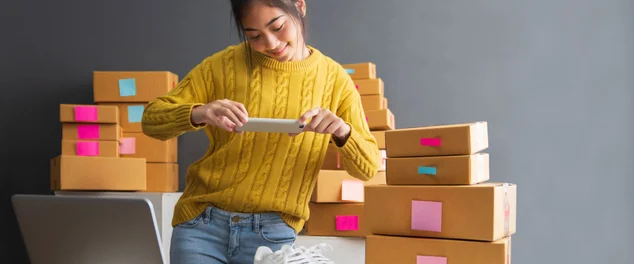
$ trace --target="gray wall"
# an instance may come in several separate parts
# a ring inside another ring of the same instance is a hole
[[[386,93],[399,128],[437,124],[485,120],[489,122],[492,180],[513,182],[519,185],[518,232],[513,238],[513,264],[550,263],[629,263],[634,255],[631,249],[634,242],[634,194],[626,192],[634,183],[634,141],[632,137],[634,130],[634,2],[626,0],[538,0],[422,1],[316,0],[309,2],[310,43],[341,63],[373,61],[386,85]],[[170,70],[182,76],[204,57],[238,41],[231,26],[227,1],[85,1],[75,0],[55,1],[14,1],[0,10],[2,90],[3,156],[1,178],[0,259],[12,259],[11,263],[26,263],[26,256],[9,201],[13,193],[49,193],[48,160],[59,154],[61,133],[57,111],[59,103],[92,103],[91,70]],[[187,165],[201,156],[208,141],[202,132],[180,137],[181,186]],[[24,147],[24,142],[33,143],[33,147]],[[28,166],[17,166],[24,161]]]

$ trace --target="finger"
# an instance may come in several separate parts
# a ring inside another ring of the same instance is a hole
[[[314,119],[320,119],[320,123],[316,126],[314,131],[318,133],[324,133],[329,126],[335,121],[335,116],[329,112],[324,111]]]
[[[239,119],[234,113],[231,108],[233,106],[229,106],[229,108],[222,108],[220,111],[222,115],[223,116],[227,117],[232,123],[239,126],[243,126],[243,125],[239,120]]]
[[[329,125],[325,130],[325,134],[333,134],[337,131],[340,130],[344,123],[340,118],[336,118],[338,119],[336,120]]]
[[[320,108],[313,108],[302,115],[298,120],[299,123],[305,123],[308,119],[313,117],[317,115],[318,115],[319,111],[320,113]]]
[[[233,103],[239,110],[241,114],[237,116],[240,118],[241,122],[246,123],[248,122],[248,113],[245,107],[242,103],[237,102],[233,102]]]
[[[234,131],[235,125],[234,123],[230,121],[227,117],[223,116],[221,116],[216,119],[218,119],[216,123],[218,127],[219,127],[229,132],[230,132]]]

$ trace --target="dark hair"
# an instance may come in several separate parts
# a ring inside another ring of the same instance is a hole
[[[241,43],[248,41],[241,21],[245,15],[247,8],[255,1],[260,1],[265,4],[274,7],[282,9],[284,12],[292,17],[293,23],[299,23],[298,28],[300,28],[304,43],[305,45],[307,37],[306,28],[306,23],[299,10],[296,5],[299,0],[231,0],[232,14],[239,38]],[[246,56],[250,76],[252,68],[251,49],[247,42],[246,44]]]

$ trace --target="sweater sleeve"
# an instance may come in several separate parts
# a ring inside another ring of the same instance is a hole
[[[191,114],[194,107],[208,103],[212,89],[211,70],[209,66],[209,62],[205,60],[192,69],[181,81],[177,86],[165,95],[159,97],[149,102],[143,113],[142,122],[142,127],[143,133],[150,137],[161,140],[167,140],[171,138],[176,137],[184,133],[201,129],[205,125],[196,125],[191,122]]]
[[[361,180],[366,181],[371,179],[377,174],[381,157],[376,140],[371,133],[369,129],[361,102],[361,98],[348,74],[345,74],[346,78],[344,82],[341,102],[337,111],[337,115],[345,121],[351,128],[350,134],[346,142],[342,146],[333,137],[333,140],[338,147],[338,150],[341,156],[341,162],[346,171],[352,176]]]

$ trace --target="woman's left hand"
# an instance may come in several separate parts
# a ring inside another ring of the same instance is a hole
[[[345,142],[349,135],[352,128],[347,124],[339,117],[333,113],[329,109],[321,108],[313,108],[302,115],[298,120],[299,123],[305,123],[308,119],[312,118],[310,122],[305,126],[304,131],[311,131],[316,133],[327,134],[331,134],[339,140]],[[297,134],[289,134],[293,136]]]

